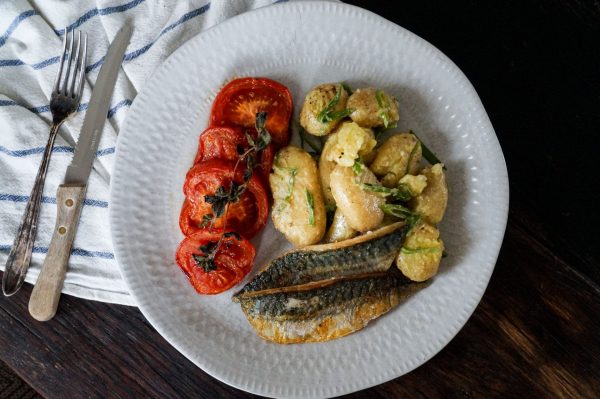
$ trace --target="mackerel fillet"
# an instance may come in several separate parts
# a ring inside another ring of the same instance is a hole
[[[234,296],[234,301],[238,302],[251,325],[262,338],[279,343],[296,343],[325,341],[347,335],[365,327],[367,323],[394,308],[415,291],[426,285],[413,282],[404,277],[395,267],[390,267],[401,248],[407,228],[401,223],[397,223],[349,240],[330,244],[310,246],[291,251],[275,259],[259,274]]]

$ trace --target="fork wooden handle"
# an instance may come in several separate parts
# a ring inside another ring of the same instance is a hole
[[[57,191],[56,201],[57,205],[57,216],[55,228],[46,257],[29,301],[29,312],[36,319],[40,321],[47,321],[55,315],[58,305],[72,246],[79,220],[81,209],[84,201],[86,189],[86,185],[60,185]]]

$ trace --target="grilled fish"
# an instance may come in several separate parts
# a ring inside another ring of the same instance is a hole
[[[353,239],[331,244],[311,246],[289,252],[274,260],[239,292],[233,298],[241,307],[251,325],[262,338],[279,343],[319,342],[341,337],[363,328],[371,320],[389,311],[423,285],[408,280],[395,268],[390,268],[401,247],[407,227],[401,223],[397,223]]]

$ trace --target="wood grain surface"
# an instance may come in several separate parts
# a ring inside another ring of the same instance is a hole
[[[543,0],[524,2],[416,2],[362,1],[349,1],[378,13],[425,38],[449,56],[466,73],[480,95],[498,135],[508,164],[511,193],[511,207],[505,240],[488,289],[468,323],[448,345],[430,361],[409,374],[379,386],[346,396],[352,398],[600,398],[600,245],[597,245],[600,195],[596,163],[600,142],[600,7],[598,2]],[[63,296],[57,316],[49,323],[38,323],[27,314],[27,302],[32,286],[26,285],[22,291],[11,298],[0,298],[0,358],[42,395],[51,398],[107,397],[124,398],[243,398],[254,397],[213,379],[178,353],[152,328],[137,309]]]

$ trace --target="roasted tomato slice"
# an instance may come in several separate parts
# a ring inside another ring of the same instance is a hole
[[[201,230],[185,238],[178,247],[176,255],[176,261],[198,293],[203,294],[218,294],[232,287],[244,278],[251,270],[255,254],[255,249],[249,241],[234,233],[225,233],[222,241],[215,253],[212,261],[207,261],[208,252],[215,248],[223,232],[215,230],[211,231]]]
[[[225,160],[236,161],[240,158],[240,154],[245,152],[250,147],[246,136],[246,132],[255,139],[257,135],[255,128],[245,129],[237,127],[213,127],[205,130],[200,136],[198,150],[194,164],[203,161],[216,158]],[[260,174],[262,175],[266,183],[272,166],[275,150],[270,143],[265,149],[259,152],[257,161]]]
[[[224,86],[215,99],[211,113],[211,126],[231,126],[254,127],[256,114],[262,111],[267,112],[266,128],[270,133],[277,148],[287,144],[289,140],[289,123],[292,112],[292,98],[288,89],[278,82],[265,78],[253,78],[249,77],[236,79]]]
[[[189,219],[200,224],[206,215],[212,215],[212,205],[204,201],[207,195],[214,196],[219,188],[228,193],[233,181],[240,186],[243,182],[243,170],[245,165],[240,166],[234,176],[235,162],[218,159],[211,159],[197,164],[188,171],[184,185],[184,192],[190,204]],[[228,204],[226,229],[236,231],[245,237],[249,239],[256,235],[266,223],[268,214],[268,197],[262,180],[255,172],[248,182],[246,190],[242,193],[237,201]],[[211,228],[223,228],[225,224],[224,216],[214,220]]]

